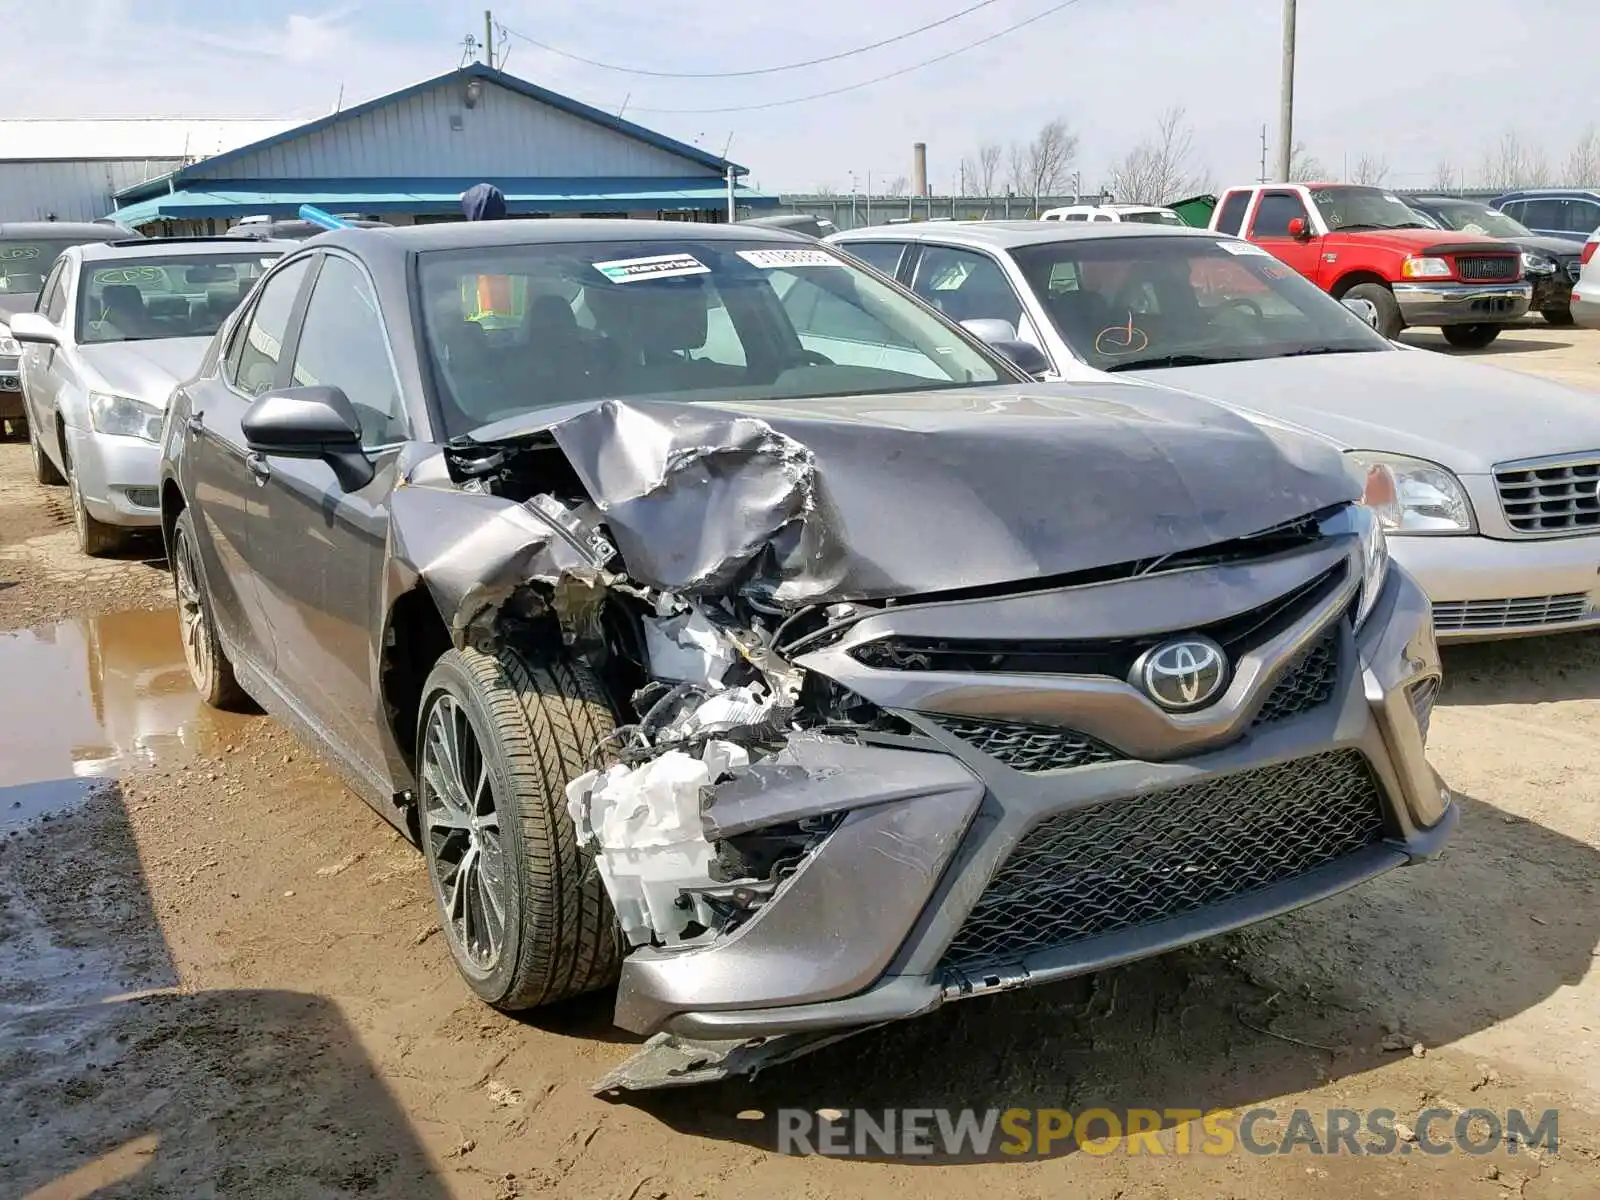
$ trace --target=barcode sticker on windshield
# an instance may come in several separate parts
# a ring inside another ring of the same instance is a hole
[[[709,273],[709,268],[689,254],[680,253],[631,259],[615,260],[594,263],[594,268],[611,281],[619,284],[641,280],[677,277]]]
[[[1223,240],[1216,243],[1224,250],[1235,255],[1254,255],[1271,257],[1268,252],[1256,245],[1247,241],[1237,240]]]
[[[773,249],[738,252],[738,256],[753,266],[764,269],[777,269],[814,266],[831,267],[840,265],[839,260],[828,252],[811,249]]]

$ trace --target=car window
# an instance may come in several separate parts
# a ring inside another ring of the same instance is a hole
[[[77,338],[84,344],[176,338],[211,338],[280,253],[274,250],[260,250],[247,253],[167,256],[148,255],[84,263],[77,310]]]
[[[36,304],[36,311],[41,312],[54,323],[58,323],[64,309],[64,303],[62,279],[65,269],[65,263],[58,260],[51,269]],[[63,299],[57,304],[58,297]]]
[[[727,397],[753,402],[970,386],[1011,378],[1004,365],[833,245],[665,237],[638,241],[504,244],[420,253],[413,302],[420,315],[426,371],[446,438],[543,407],[591,398],[663,395],[684,399]]]
[[[1216,227],[1219,232],[1236,235],[1241,232],[1246,211],[1248,207],[1251,194],[1247,191],[1232,191],[1225,196],[1220,209]]]
[[[1086,214],[1080,213],[1070,213],[1065,215],[1062,219],[1067,221],[1078,222],[1083,222],[1087,219]]]
[[[894,242],[849,242],[839,244],[839,248],[887,275],[894,276],[898,268],[904,249],[903,244]]]
[[[307,257],[288,265],[265,282],[239,341],[237,358],[231,365],[230,382],[246,395],[258,396],[273,387],[291,313],[310,261]]]
[[[291,386],[336,386],[344,392],[361,420],[363,446],[372,447],[406,439],[407,429],[402,399],[390,357],[380,309],[366,277],[352,261],[329,254],[318,272],[303,320],[291,370]]]
[[[1500,211],[1525,225],[1530,225],[1527,201],[1519,200],[1514,200],[1498,206]]]
[[[82,239],[67,240],[49,239],[14,238],[0,242],[0,294],[7,295],[31,294],[40,292],[47,276],[66,248],[81,243]]]
[[[1021,303],[999,264],[988,255],[969,250],[937,246],[925,246],[917,266],[913,290],[952,320],[992,319],[1005,321],[1020,330],[1023,323]]]
[[[1574,197],[1562,200],[1562,224],[1553,227],[1570,232],[1587,235],[1600,226],[1600,205],[1587,199]]]
[[[1262,194],[1252,226],[1251,237],[1289,237],[1289,222],[1296,218],[1307,221],[1307,214],[1304,204],[1295,192],[1271,191]]]
[[[1317,351],[1383,351],[1389,343],[1304,277],[1255,245],[1230,239],[1150,236],[1096,239],[1068,239],[1016,248],[1011,254],[1064,341],[1087,363],[1102,370],[1149,369],[1203,362],[1266,358]]]

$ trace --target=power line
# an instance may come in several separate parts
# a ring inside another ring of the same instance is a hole
[[[993,4],[999,0],[981,0],[943,18],[879,41],[827,56],[770,67],[737,71],[713,72],[667,72],[617,65],[585,57],[538,40],[501,24],[502,35],[508,34],[548,52],[595,68],[638,76],[672,79],[711,79],[751,77],[784,72],[843,60],[902,41],[947,24]]]
[[[638,107],[632,111],[659,114],[714,114],[758,111],[788,106],[844,94],[912,73],[988,44],[1036,23],[1080,2],[1082,0],[1061,0],[1063,1],[1031,17],[950,51],[897,70],[852,84],[815,93],[771,102],[708,108],[664,108]]]

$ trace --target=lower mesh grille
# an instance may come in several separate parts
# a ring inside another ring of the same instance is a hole
[[[142,487],[134,486],[122,489],[130,505],[147,508],[155,508],[159,506],[159,494],[158,489],[151,487]]]
[[[1380,840],[1384,831],[1380,791],[1366,759],[1356,750],[1342,750],[1137,797],[1120,798],[1047,819],[1025,835],[989,884],[945,955],[944,966],[958,968],[1018,960],[1027,955],[1186,913],[1299,876]]]
[[[1428,738],[1432,712],[1440,692],[1441,682],[1437,677],[1426,679],[1412,685],[1409,690],[1409,699],[1425,745]]]
[[[941,716],[934,719],[938,725],[984,753],[1020,772],[1033,773],[1072,768],[1121,760],[1125,757],[1107,746],[1074,731],[1014,722]]]
[[[1432,605],[1434,626],[1437,631],[1489,630],[1522,626],[1556,625],[1581,620],[1589,614],[1589,600],[1587,592],[1477,601],[1437,602]]]
[[[1304,651],[1273,688],[1253,723],[1258,726],[1298,716],[1324,704],[1333,696],[1338,680],[1341,623],[1335,623],[1319,637],[1315,643]]]

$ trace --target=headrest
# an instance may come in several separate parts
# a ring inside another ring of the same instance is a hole
[[[135,308],[143,310],[145,306],[143,295],[137,286],[129,284],[114,284],[105,286],[102,292],[102,303],[106,309],[128,309]]]
[[[586,286],[585,297],[598,331],[630,348],[647,354],[696,349],[705,344],[708,328],[707,306],[708,296],[702,277],[688,276],[675,278],[638,280],[618,284]]]
[[[556,295],[548,293],[531,298],[528,310],[528,322],[531,327],[543,333],[557,333],[577,330],[576,317],[569,303]]]

